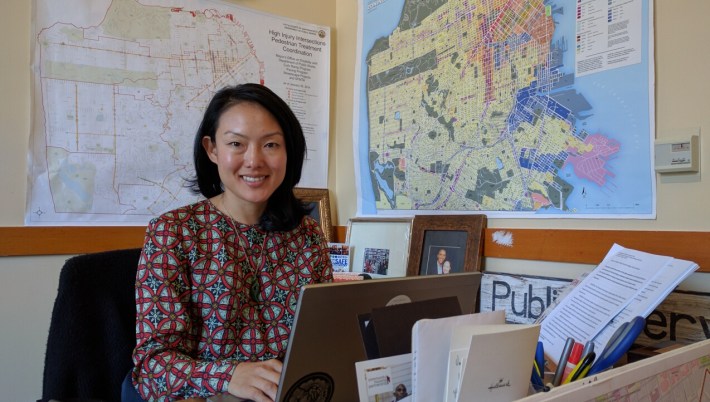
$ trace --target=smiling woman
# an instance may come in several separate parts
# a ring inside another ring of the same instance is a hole
[[[205,397],[225,392],[251,400],[274,399],[295,311],[292,302],[305,284],[332,281],[332,268],[327,249],[327,238],[293,191],[300,178],[306,149],[305,138],[299,122],[284,101],[266,87],[256,84],[244,84],[219,90],[208,106],[194,140],[195,177],[191,182],[192,188],[206,199],[165,213],[149,222],[137,270],[136,289],[137,322],[136,327],[137,345],[133,355],[134,367],[126,382],[127,393],[135,390],[143,400]]]

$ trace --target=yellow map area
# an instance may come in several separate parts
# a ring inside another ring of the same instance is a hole
[[[544,75],[555,74],[550,65],[551,51],[550,44],[555,25],[549,11],[541,0],[489,1],[477,2],[478,8],[469,7],[466,0],[422,2],[407,1],[398,26],[389,36],[378,40],[368,54],[367,86],[369,129],[369,161],[377,209],[514,210],[533,210],[550,205],[564,210],[564,200],[573,188],[555,173],[563,163],[567,149],[583,152],[591,148],[580,137],[574,135],[572,122],[556,112],[556,106],[530,102],[523,107],[515,106],[521,91],[534,84],[539,88],[551,85],[557,77]]]

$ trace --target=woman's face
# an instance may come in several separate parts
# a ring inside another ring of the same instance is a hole
[[[269,198],[284,180],[287,162],[286,144],[281,127],[271,113],[257,103],[249,102],[242,102],[228,108],[219,119],[214,142],[208,137],[203,137],[203,144],[210,159],[217,165],[220,178],[224,188],[226,199],[242,205],[251,204],[265,208]]]

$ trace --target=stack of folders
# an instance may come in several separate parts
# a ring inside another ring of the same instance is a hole
[[[614,244],[602,262],[581,280],[575,282],[543,314],[538,321],[541,325],[540,339],[543,343],[546,359],[553,366],[557,367],[563,357],[566,361],[570,353],[570,344],[586,345],[593,350],[598,351],[597,356],[620,339],[630,339],[629,334],[638,334],[645,318],[660,304],[677,285],[698,269],[698,265],[692,262],[630,249]],[[601,364],[597,364],[591,371],[600,370]]]

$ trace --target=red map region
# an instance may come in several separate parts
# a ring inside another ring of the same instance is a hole
[[[578,149],[574,148],[567,149],[570,154],[564,165],[572,164],[575,174],[580,178],[585,178],[601,186],[605,184],[607,176],[613,177],[616,176],[605,168],[606,161],[614,154],[618,152],[620,148],[620,143],[605,136],[600,134],[593,134],[586,138],[585,143],[592,146],[591,151],[580,153]]]

